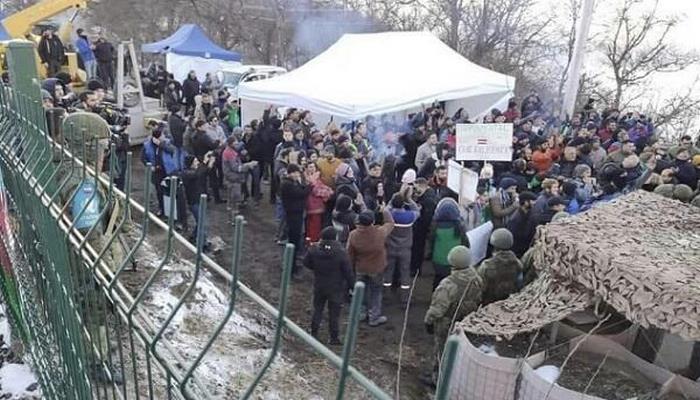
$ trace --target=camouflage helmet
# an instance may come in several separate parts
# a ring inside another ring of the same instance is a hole
[[[490,240],[491,245],[495,248],[499,250],[509,250],[513,245],[513,241],[514,241],[512,233],[508,229],[504,228],[500,228],[493,231]]]
[[[673,198],[674,189],[674,185],[672,184],[663,184],[658,186],[654,189],[654,193],[655,193],[667,198]]]
[[[471,266],[471,253],[469,248],[462,245],[453,247],[448,254],[447,259],[448,262],[453,269],[465,269]]]
[[[557,213],[553,215],[551,222],[556,222],[560,220],[562,220],[570,216],[570,214],[564,211],[560,211],[562,212],[557,212]]]
[[[682,202],[687,203],[691,201],[693,197],[693,190],[687,185],[683,184],[675,185],[673,192],[673,198]]]
[[[75,156],[81,159],[85,156],[85,160],[90,166],[94,167],[101,163],[101,158],[95,159],[96,155],[101,154],[99,148],[106,149],[107,142],[111,134],[108,123],[97,114],[85,112],[76,112],[66,116],[63,122],[63,130],[64,142],[68,150]],[[85,145],[86,154],[83,157],[83,145]]]

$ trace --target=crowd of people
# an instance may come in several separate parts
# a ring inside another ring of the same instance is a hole
[[[342,305],[355,280],[366,282],[365,311],[362,317],[371,328],[387,323],[383,308],[385,290],[396,290],[403,305],[410,306],[409,294],[415,276],[431,269],[433,298],[425,319],[427,332],[435,334],[435,355],[438,359],[452,324],[480,306],[507,298],[535,278],[529,251],[538,226],[581,212],[633,190],[649,190],[699,207],[700,144],[684,134],[676,144],[661,139],[650,116],[611,109],[597,110],[593,101],[566,121],[553,118],[535,93],[519,102],[513,99],[504,110],[495,109],[474,120],[462,109],[449,116],[440,102],[400,119],[385,114],[347,123],[317,125],[308,110],[267,108],[260,118],[242,126],[238,100],[220,87],[212,75],[200,83],[193,70],[183,82],[177,82],[162,69],[154,69],[160,92],[169,112],[165,120],[149,122],[150,135],[143,145],[142,162],[153,167],[152,181],[158,197],[158,216],[166,216],[165,197],[171,184],[176,183],[177,228],[195,241],[204,222],[199,220],[198,209],[203,193],[230,212],[230,224],[251,202],[257,206],[268,192],[278,226],[275,243],[295,245],[293,280],[305,282],[304,267],[314,272],[312,334],[318,337],[324,309],[328,307],[329,344],[340,344],[339,320]],[[457,123],[513,123],[512,162],[460,162],[479,174],[476,199],[463,199],[448,187],[448,163],[455,156]],[[466,233],[488,222],[494,226],[486,259],[474,260]],[[90,112],[101,101],[105,85],[95,83],[80,98],[81,107]],[[61,104],[63,83],[60,75],[44,82],[46,102]]]
[[[89,35],[84,29],[80,28],[76,30],[76,39],[68,49],[76,52],[78,56],[78,66],[86,72],[87,80],[99,79],[104,86],[111,89],[115,83],[114,68],[114,62],[116,58],[116,53],[114,47],[103,34]],[[53,27],[48,26],[43,29],[41,38],[37,46],[37,51],[42,64],[46,70],[46,77],[51,78],[56,77],[60,72],[62,67],[66,62],[66,46],[56,34]]]
[[[532,280],[533,271],[527,254],[538,226],[581,212],[633,190],[648,190],[699,206],[700,151],[691,136],[683,136],[678,143],[667,143],[658,137],[652,119],[639,113],[607,109],[599,113],[590,103],[567,122],[558,121],[547,113],[537,95],[529,95],[519,104],[513,99],[505,110],[495,109],[473,122],[463,109],[449,116],[438,103],[399,121],[389,116],[371,117],[353,123],[316,125],[311,112],[291,108],[281,114],[270,106],[259,119],[241,127],[237,99],[197,82],[193,73],[181,84],[170,81],[164,95],[171,111],[166,123],[154,125],[152,136],[144,146],[144,160],[156,166],[155,184],[170,175],[183,176],[186,205],[195,206],[200,194],[211,193],[217,203],[226,203],[232,218],[250,202],[262,201],[261,183],[270,183],[269,200],[276,206],[277,244],[294,243],[296,254],[292,275],[302,281],[303,265],[314,271],[314,310],[310,332],[318,336],[322,311],[328,303],[330,343],[339,344],[338,323],[342,301],[356,279],[367,283],[365,319],[371,328],[388,322],[381,309],[384,289],[394,287],[406,304],[413,277],[429,265],[433,272],[433,303],[425,319],[428,329],[444,340],[455,313],[461,316],[477,306],[504,299]],[[464,162],[480,175],[476,201],[463,200],[447,186],[447,163],[455,155],[457,123],[513,123],[513,162]],[[494,226],[488,257],[473,268],[466,232],[490,221]],[[470,295],[458,310],[455,303],[466,290]],[[164,213],[162,200],[158,212]]]

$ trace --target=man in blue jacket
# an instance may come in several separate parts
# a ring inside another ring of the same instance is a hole
[[[87,79],[90,80],[96,77],[97,73],[97,64],[95,56],[93,50],[92,45],[89,40],[83,29],[79,28],[76,32],[78,37],[75,43],[75,47],[83,62],[87,76]]]
[[[401,290],[400,294],[402,303],[406,303],[411,283],[410,269],[411,263],[411,250],[413,243],[413,225],[420,216],[420,207],[413,199],[413,186],[408,185],[404,185],[399,193],[394,194],[390,202],[390,210],[395,223],[394,228],[391,233],[387,238],[386,244],[387,258],[387,267],[384,273],[384,287],[392,287],[396,269],[398,276]]]
[[[164,210],[163,189],[161,183],[168,175],[167,170],[173,171],[175,168],[169,161],[174,161],[172,157],[165,158],[164,155],[167,151],[170,155],[174,153],[174,148],[168,139],[163,135],[164,127],[154,122],[147,127],[151,130],[151,136],[144,142],[141,159],[144,165],[149,164],[153,167],[152,183],[155,187],[158,201],[158,217],[161,218],[165,216]],[[170,164],[166,167],[166,161]]]

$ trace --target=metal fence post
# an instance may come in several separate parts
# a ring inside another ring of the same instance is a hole
[[[342,400],[344,397],[347,375],[351,357],[354,350],[357,333],[357,329],[359,324],[359,316],[364,296],[365,284],[362,282],[356,282],[354,288],[350,311],[350,316],[349,325],[347,329],[342,354],[343,362],[340,371],[340,375],[336,400]]]
[[[459,346],[459,340],[454,334],[448,338],[442,357],[439,378],[435,400],[448,400],[449,396],[449,389],[451,376],[453,371],[457,353]]]

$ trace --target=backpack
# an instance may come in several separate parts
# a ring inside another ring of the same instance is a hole
[[[85,179],[77,187],[71,203],[71,213],[73,218],[79,218],[75,223],[75,227],[79,230],[86,230],[90,229],[98,223],[100,219],[102,197],[100,192],[95,193],[97,189],[94,181]],[[80,214],[82,210],[82,216]]]

